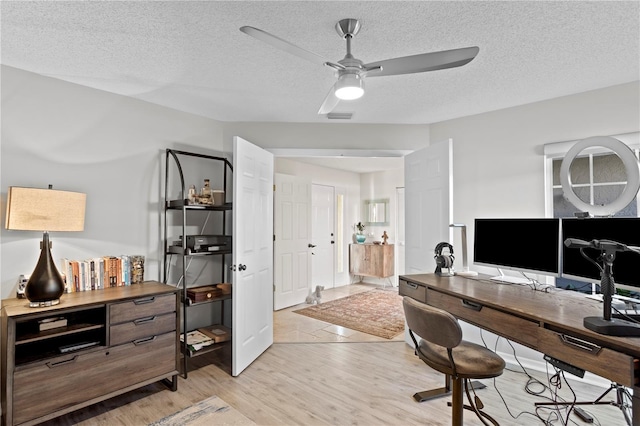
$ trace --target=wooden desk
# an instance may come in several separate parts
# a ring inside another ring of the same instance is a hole
[[[505,285],[489,282],[487,277],[467,278],[458,276],[450,277],[441,277],[434,274],[416,274],[399,276],[399,294],[410,297],[433,306],[446,310],[460,319],[513,341],[622,385],[633,388],[633,426],[640,426],[640,389],[639,382],[640,338],[614,337],[599,334],[585,328],[583,324],[583,317],[602,315],[602,304],[579,293],[552,289],[549,293],[532,290],[529,286]]]

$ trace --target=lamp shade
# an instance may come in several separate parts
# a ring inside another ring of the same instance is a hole
[[[342,100],[353,100],[358,99],[364,95],[364,80],[358,74],[352,73],[346,73],[340,76],[335,86],[335,96]]]
[[[83,231],[86,201],[86,194],[81,193],[48,189],[17,187],[9,187],[7,197],[7,206],[5,228],[11,230],[54,231]]]

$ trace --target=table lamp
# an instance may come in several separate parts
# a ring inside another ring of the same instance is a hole
[[[56,267],[51,254],[51,245],[49,238],[49,231],[82,231],[84,227],[84,222],[86,199],[86,194],[73,192],[53,190],[49,184],[49,189],[14,187],[9,187],[7,195],[7,206],[5,227],[9,230],[43,231],[43,239],[40,246],[41,252],[38,262],[25,287],[25,295],[29,302],[30,307],[41,307],[57,305],[65,287],[64,282]]]

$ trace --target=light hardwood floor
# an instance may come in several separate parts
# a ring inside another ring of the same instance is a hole
[[[146,425],[214,394],[259,425],[450,425],[450,411],[446,397],[422,403],[415,402],[412,397],[415,392],[442,386],[444,377],[429,368],[415,356],[412,349],[404,343],[402,335],[391,341],[340,328],[293,313],[295,307],[274,313],[275,343],[238,377],[232,377],[218,360],[197,358],[188,380],[179,379],[178,391],[173,393],[160,384],[154,384],[51,421],[46,425]],[[503,425],[538,425],[544,423],[531,414],[535,411],[534,402],[543,402],[544,398],[530,395],[524,390],[529,377],[521,372],[508,371],[495,380],[484,381],[489,387],[477,392],[487,411]],[[583,406],[597,418],[594,424],[613,426],[625,424],[621,411],[613,406]],[[579,400],[590,401],[600,395],[604,389],[582,384],[572,383]],[[371,288],[371,286],[358,284],[323,292],[324,301]],[[465,425],[482,425],[472,412],[465,411]],[[559,393],[567,399],[571,398],[570,388],[564,383]],[[544,418],[553,418],[553,412],[547,409],[539,411]],[[572,414],[570,424],[586,424]],[[546,375],[537,373],[536,377],[546,384]],[[542,389],[542,385],[531,385],[533,392]],[[501,393],[509,408],[508,412],[497,390]]]

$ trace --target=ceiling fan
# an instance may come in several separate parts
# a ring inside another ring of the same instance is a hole
[[[341,20],[335,24],[336,31],[346,42],[346,54],[344,58],[336,62],[329,61],[317,54],[304,49],[265,31],[249,26],[244,26],[240,28],[242,32],[298,57],[335,69],[338,80],[329,92],[319,110],[318,114],[327,114],[333,110],[340,100],[352,100],[360,98],[364,93],[364,77],[376,77],[424,72],[457,67],[465,65],[475,58],[480,49],[476,46],[464,48],[419,54],[373,62],[365,64],[351,54],[351,40],[359,32],[361,25],[359,20],[350,18]]]

